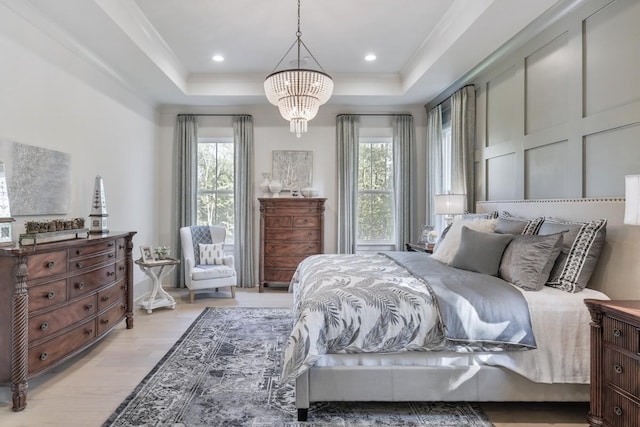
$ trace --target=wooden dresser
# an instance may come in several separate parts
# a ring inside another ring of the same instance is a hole
[[[585,302],[591,314],[591,393],[588,421],[591,426],[630,427],[640,426],[640,301],[607,301],[587,299]]]
[[[263,287],[273,284],[288,285],[299,263],[310,255],[324,253],[324,210],[325,198],[282,198],[260,198],[260,244],[259,267],[259,291],[263,292]]]
[[[28,384],[28,379],[45,372],[90,346],[102,338],[126,317],[126,328],[133,328],[132,239],[135,232],[112,232],[105,235],[90,235],[90,237],[25,246],[0,249],[0,383],[11,386],[13,398],[13,411],[19,411],[25,409]]]

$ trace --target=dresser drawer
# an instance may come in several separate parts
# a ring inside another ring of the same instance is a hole
[[[269,256],[265,258],[265,266],[273,268],[274,267],[279,268],[277,267],[284,268],[291,268],[295,269],[301,261],[308,257],[306,256],[283,256],[273,257]]]
[[[609,347],[604,347],[603,370],[605,383],[610,383],[617,386],[626,391],[634,395],[639,395],[640,389],[640,382],[638,382],[639,366],[639,362],[628,356]]]
[[[28,278],[30,280],[62,273],[66,272],[67,268],[67,251],[58,251],[56,252],[48,252],[29,256],[27,262],[27,268],[29,273]]]
[[[116,240],[116,255],[117,259],[120,259],[125,257],[127,248],[126,245],[126,239],[124,238],[120,238]]]
[[[66,291],[67,289],[67,279],[57,281],[48,283],[39,286],[29,287],[28,289],[29,305],[29,312],[33,312],[65,302],[67,297]]]
[[[73,324],[81,321],[97,312],[97,304],[96,295],[92,295],[77,301],[69,304],[65,307],[30,318],[28,324],[28,332],[29,342],[33,342],[51,335]]]
[[[84,274],[82,274],[75,276],[69,278],[69,294],[72,299],[92,291],[115,280],[115,264],[110,265]]]
[[[53,364],[95,338],[96,334],[95,318],[86,322],[64,334],[45,342],[32,347],[28,351],[28,369],[30,376]]]
[[[115,251],[116,245],[115,240],[108,240],[95,244],[82,246],[75,248],[69,250],[69,258],[76,258],[101,252],[111,250]]]
[[[603,341],[632,352],[636,353],[640,352],[638,337],[639,332],[638,328],[614,318],[608,316],[604,316],[602,322],[602,335]]]
[[[115,260],[115,250],[111,250],[111,251],[107,253],[89,257],[81,259],[77,259],[70,261],[69,266],[69,271],[73,273],[75,271],[87,268],[93,266],[109,262]]]
[[[292,216],[269,216],[265,218],[265,223],[266,227],[273,228],[289,228],[293,225]]]
[[[265,243],[265,254],[268,256],[280,255],[301,254],[317,254],[319,251],[319,246],[317,242],[305,243],[307,242],[302,242],[298,243]]]
[[[265,233],[265,241],[274,240],[299,241],[319,241],[319,229],[278,229],[276,230],[270,230]]]
[[[294,217],[293,221],[294,227],[303,227],[316,228],[318,227],[320,222],[320,218],[317,216],[296,216],[298,217]]]
[[[116,262],[116,279],[119,279],[127,277],[126,276],[127,267],[127,263],[126,259],[123,259]]]
[[[265,269],[264,274],[264,282],[278,282],[289,283],[291,280],[295,272],[295,269],[288,270],[284,269]]]
[[[105,312],[99,315],[97,319],[98,335],[100,335],[106,332],[110,329],[117,325],[124,317],[126,313],[126,307],[124,303],[118,303],[109,309]]]
[[[122,299],[125,295],[125,290],[126,286],[123,280],[103,290],[98,293],[98,310],[102,310],[107,307],[111,305],[117,301]]]
[[[640,408],[638,404],[622,395],[609,387],[605,387],[603,391],[604,397],[603,418],[605,421],[605,425],[615,427],[624,427],[639,426]]]

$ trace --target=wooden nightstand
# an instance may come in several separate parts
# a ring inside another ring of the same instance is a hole
[[[640,419],[640,381],[638,381],[640,370],[640,300],[624,300],[612,301],[588,299],[584,301],[591,314],[591,395],[588,419],[590,426],[603,426],[618,427],[637,426]]]
[[[412,252],[419,252],[432,253],[433,251],[434,245],[432,244],[428,244],[425,248],[425,244],[421,243],[406,243],[405,246],[406,246],[406,250]]]

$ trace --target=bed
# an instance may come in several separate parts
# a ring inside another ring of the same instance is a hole
[[[295,378],[296,402],[299,421],[306,420],[311,402],[327,401],[589,401],[589,315],[583,299],[638,298],[638,290],[625,284],[640,272],[632,256],[639,249],[640,235],[634,228],[622,224],[625,199],[573,199],[477,203],[477,213],[488,214],[493,212],[506,213],[517,219],[547,219],[547,235],[564,226],[553,224],[556,217],[561,224],[576,221],[594,223],[606,234],[585,288],[567,289],[562,279],[556,287],[543,286],[537,291],[531,291],[494,277],[498,292],[511,294],[507,307],[487,307],[488,312],[502,312],[515,303],[515,310],[528,314],[521,324],[496,318],[477,328],[477,320],[451,314],[454,307],[466,304],[473,299],[466,295],[449,298],[433,292],[449,274],[442,268],[452,268],[421,253],[389,253],[370,255],[323,255],[311,257],[300,265],[292,282],[297,320],[286,348],[282,376],[285,381]],[[367,281],[367,286],[378,289],[393,285],[395,297],[379,296],[378,317],[358,323],[353,307],[359,307],[358,292],[348,292],[349,303],[340,303],[335,313],[315,315],[308,305],[324,304],[325,292],[319,302],[308,298],[316,286],[325,286],[332,281],[343,285],[354,277]],[[388,310],[383,301],[393,297],[410,308],[397,309],[404,315],[383,319]],[[436,276],[413,267],[436,262]],[[384,336],[380,331],[395,321],[398,332],[392,336]],[[313,324],[334,324],[333,329],[315,330]],[[595,243],[587,238],[583,243],[588,250]],[[465,271],[464,277],[483,274],[476,271]],[[428,283],[426,294],[418,292],[424,283]],[[419,301],[422,306],[415,311],[410,307]],[[411,351],[395,349],[408,344]],[[361,337],[354,334],[356,329],[365,331]],[[304,281],[316,282],[306,288]],[[346,331],[346,335],[336,334],[336,330]],[[504,326],[493,331],[495,324]],[[488,300],[502,300],[494,296]]]

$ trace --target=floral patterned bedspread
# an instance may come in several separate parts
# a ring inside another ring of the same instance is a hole
[[[445,342],[434,297],[426,284],[412,275],[405,269],[384,255],[340,255],[311,256],[302,262],[292,280],[295,322],[284,352],[284,360],[281,378],[283,382],[294,379],[310,367],[323,355],[329,353],[395,352],[417,350],[431,350],[444,348]]]

